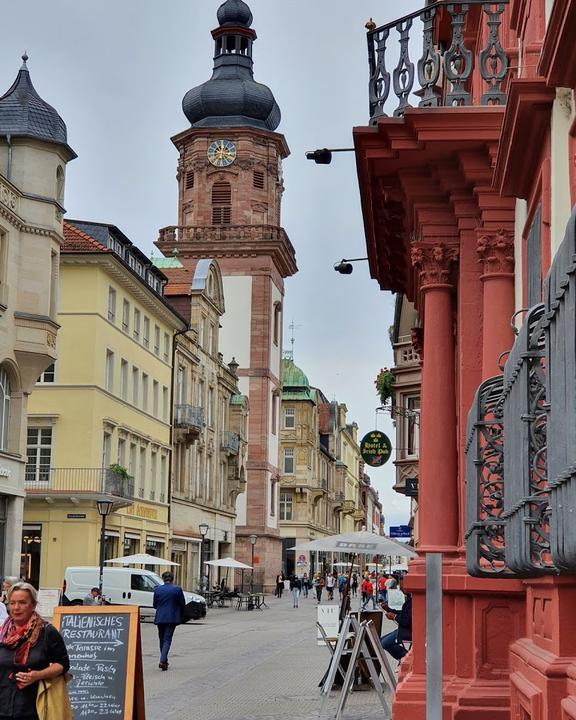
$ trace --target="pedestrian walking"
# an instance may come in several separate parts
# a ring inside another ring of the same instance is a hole
[[[292,594],[293,600],[293,607],[298,609],[299,604],[299,600],[301,589],[301,581],[297,576],[293,575],[290,580],[290,589]]]
[[[346,584],[346,578],[345,574],[341,572],[338,577],[338,589],[341,597],[344,592]]]
[[[317,603],[320,604],[321,602],[322,594],[324,587],[324,581],[323,577],[319,574],[317,574],[314,579],[314,586],[316,593]]]
[[[168,657],[176,625],[181,624],[186,603],[182,589],[174,583],[174,575],[169,570],[162,574],[163,585],[154,588],[153,606],[156,610],[154,623],[157,624],[160,649],[160,656],[159,667],[163,672],[169,668]]]
[[[326,587],[328,594],[328,600],[333,600],[333,597],[335,581],[334,577],[330,572],[327,576],[326,581]]]
[[[310,581],[307,573],[304,573],[302,580],[302,593],[303,597],[308,598],[309,593]]]
[[[387,596],[386,577],[384,573],[378,578],[378,602],[386,602]]]
[[[357,597],[358,584],[358,577],[357,573],[353,573],[351,579],[351,587],[352,595],[353,597]]]
[[[281,599],[284,588],[284,576],[282,572],[282,570],[276,577],[276,585],[275,596]]]

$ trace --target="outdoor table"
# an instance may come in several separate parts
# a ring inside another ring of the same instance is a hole
[[[244,606],[247,610],[251,603],[255,609],[262,610],[264,607],[269,608],[265,601],[265,597],[263,593],[251,593],[249,594],[240,594],[238,597],[236,609],[241,610]]]

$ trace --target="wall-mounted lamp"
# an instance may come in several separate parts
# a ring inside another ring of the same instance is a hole
[[[306,158],[313,161],[317,164],[326,165],[330,164],[332,160],[332,153],[337,152],[354,152],[356,148],[350,148],[330,149],[324,148],[306,152]]]
[[[334,264],[334,270],[339,273],[345,275],[350,275],[353,271],[353,267],[351,263],[356,262],[363,261],[367,261],[369,258],[356,258],[354,259],[343,259],[338,263]]]

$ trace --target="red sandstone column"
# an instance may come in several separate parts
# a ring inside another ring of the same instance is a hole
[[[479,260],[483,265],[483,273],[481,277],[483,284],[483,314],[482,380],[499,374],[498,360],[501,354],[510,349],[514,339],[511,324],[511,319],[514,312],[514,246],[512,237],[506,230],[502,229],[492,233],[482,230],[479,234],[477,245]]]
[[[458,477],[455,374],[454,318],[452,304],[451,266],[458,260],[458,248],[453,245],[413,243],[411,255],[412,263],[419,273],[419,286],[423,295],[424,317],[424,332],[421,401],[421,427],[419,505],[419,551],[455,551],[458,540]]]

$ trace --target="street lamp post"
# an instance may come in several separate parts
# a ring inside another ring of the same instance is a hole
[[[202,538],[201,545],[201,559],[201,566],[200,570],[201,574],[201,582],[204,575],[204,557],[205,553],[204,549],[205,545],[205,538],[209,530],[209,525],[206,523],[201,523],[199,526],[199,530]],[[209,588],[209,582],[208,583],[208,587],[205,589],[208,590]],[[209,581],[209,578],[209,574],[207,577]]]
[[[96,501],[97,508],[98,512],[102,519],[101,524],[100,549],[99,562],[99,594],[100,602],[102,602],[103,584],[103,575],[105,556],[105,540],[106,518],[109,515],[113,508],[113,501],[109,499],[104,498]]]
[[[253,594],[254,568],[254,559],[255,545],[257,541],[258,537],[256,534],[250,534],[249,538],[251,545],[251,563],[252,569],[250,585],[250,593]]]

